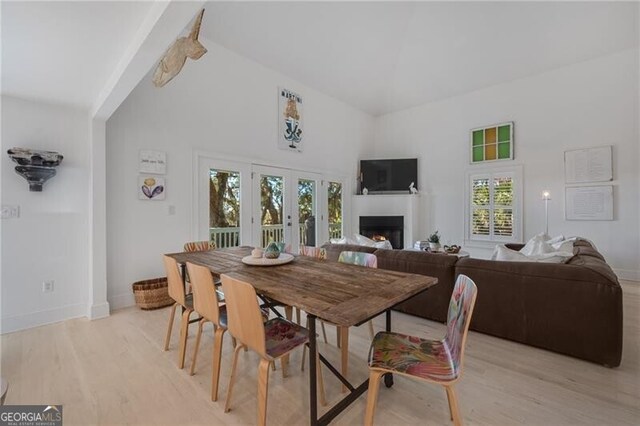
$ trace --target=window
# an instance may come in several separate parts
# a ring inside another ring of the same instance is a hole
[[[521,167],[504,169],[496,169],[479,172],[467,172],[466,211],[466,239],[470,241],[509,242],[521,241],[522,232],[521,201],[522,171]]]

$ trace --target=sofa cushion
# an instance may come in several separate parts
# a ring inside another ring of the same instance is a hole
[[[404,250],[391,250],[379,249],[374,253],[378,259],[378,268],[432,276],[438,278],[438,284],[427,291],[419,294],[395,307],[399,311],[441,322],[446,322],[448,307],[454,284],[455,264],[458,260],[458,256],[442,254],[435,254],[422,251]]]

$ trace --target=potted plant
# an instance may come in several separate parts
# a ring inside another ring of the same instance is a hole
[[[429,246],[430,251],[439,251],[440,249],[440,236],[438,231],[433,232],[428,238]]]

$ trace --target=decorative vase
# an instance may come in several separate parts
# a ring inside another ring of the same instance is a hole
[[[280,250],[276,242],[271,242],[266,248],[264,251],[264,257],[268,259],[274,259],[278,258],[280,254]]]
[[[439,251],[441,246],[440,247],[440,243],[435,243],[429,242],[429,247],[430,251],[435,252],[435,251]]]

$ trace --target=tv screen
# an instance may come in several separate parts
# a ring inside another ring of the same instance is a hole
[[[411,159],[371,160],[361,160],[360,164],[360,168],[362,183],[362,191],[365,187],[369,193],[378,192],[388,192],[409,191],[409,187],[412,181],[416,189],[418,188],[417,169],[417,158]]]

